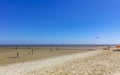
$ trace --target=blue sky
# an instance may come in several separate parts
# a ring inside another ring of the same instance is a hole
[[[60,44],[97,44],[95,43],[104,44],[113,44],[120,43],[120,1],[118,0],[0,0],[0,43],[33,43]],[[99,37],[97,41],[96,36],[100,36]]]

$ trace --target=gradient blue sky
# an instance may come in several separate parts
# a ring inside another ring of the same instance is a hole
[[[105,44],[113,44],[120,43],[120,0],[0,0],[0,43],[44,43],[48,44],[52,43],[63,44],[91,44],[89,43],[94,44],[98,43]],[[100,36],[98,40],[97,41],[96,36]]]

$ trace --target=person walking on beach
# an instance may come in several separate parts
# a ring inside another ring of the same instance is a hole
[[[51,45],[50,51],[52,52],[53,50]]]
[[[57,52],[59,48],[57,46],[56,48]]]
[[[18,47],[15,48],[18,49]]]
[[[33,49],[32,47],[31,53],[33,54]]]
[[[19,58],[19,53],[17,52],[16,58]]]

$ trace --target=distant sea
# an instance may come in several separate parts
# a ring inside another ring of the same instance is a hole
[[[69,46],[78,47],[83,46],[81,47],[86,46],[115,46],[120,44],[0,44],[0,47],[17,47],[15,46],[22,47],[37,47],[50,46]]]

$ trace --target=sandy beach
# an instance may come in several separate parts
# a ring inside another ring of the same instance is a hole
[[[65,47],[63,48],[64,47],[59,47],[58,51],[57,49],[56,51],[56,47],[52,47],[52,51],[51,52],[51,47],[30,47],[32,48],[27,47],[18,47],[16,50],[16,47],[0,47],[0,65],[4,65],[16,63],[20,62],[24,63],[22,62],[30,61],[34,60],[47,58],[59,56],[63,56],[63,55],[76,53],[81,52],[79,53],[89,51],[91,50],[89,50],[85,49],[87,50],[83,50],[79,49],[81,50],[75,50],[75,48],[72,47],[72,48]],[[19,53],[19,58],[14,58],[18,55],[16,54]],[[31,51],[33,48],[33,53],[32,55]],[[77,49],[79,48],[76,48]]]
[[[114,51],[114,49],[106,50],[101,50],[96,49],[98,50],[67,50],[55,51],[55,50],[51,52],[50,50],[40,50],[36,51],[36,55],[33,54],[29,55],[25,55],[22,53],[27,53],[26,50],[20,52],[22,57],[18,58],[4,58],[5,65],[2,60],[1,64],[0,67],[0,75],[119,75],[120,71],[120,64],[119,66],[120,59],[119,61],[120,56],[120,52],[118,51]],[[14,50],[12,48],[13,52],[11,50],[10,52],[14,53]],[[37,53],[40,54],[40,53],[44,55],[37,55]],[[8,52],[8,56],[10,56],[9,51]],[[57,53],[58,51],[58,55]],[[2,57],[0,58],[2,59]],[[3,52],[4,54],[4,51]],[[46,55],[48,56],[45,56]]]
[[[39,73],[39,71],[43,71],[43,75],[45,73],[47,69],[53,70],[51,68],[59,66],[64,64],[68,62],[73,62],[71,61],[75,60],[89,56],[93,55],[101,51],[98,50],[96,51],[92,51],[80,53],[69,54],[67,55],[59,56],[51,58],[49,58],[38,60],[31,61],[23,63],[16,63],[8,65],[0,66],[0,75],[4,75],[2,74],[7,75],[36,75],[37,72],[38,74],[39,75],[42,75],[40,74]],[[53,73],[49,74],[52,75],[52,74]]]

